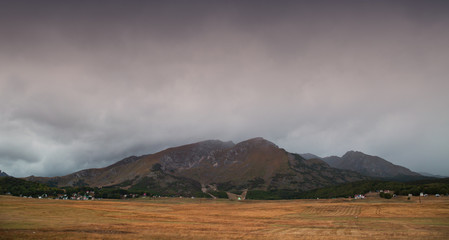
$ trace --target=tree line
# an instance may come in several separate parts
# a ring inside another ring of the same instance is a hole
[[[449,194],[449,177],[442,179],[434,179],[411,182],[400,182],[376,180],[367,180],[348,183],[316,189],[309,191],[303,191],[288,189],[275,189],[266,191],[262,190],[249,190],[247,196],[248,199],[272,200],[283,199],[295,199],[328,198],[351,197],[357,194],[365,194],[373,191],[388,190],[397,195],[406,195],[411,194],[417,197],[420,193],[429,194],[436,194],[445,195]],[[95,198],[103,198],[118,199],[127,197],[139,197],[147,194],[150,196],[156,195],[163,196],[183,196],[173,191],[168,192],[157,189],[132,188],[128,190],[117,187],[105,187],[101,188],[85,186],[69,187],[58,188],[39,183],[7,176],[8,177],[0,177],[0,194],[10,194],[16,196],[29,196],[36,197],[44,195],[56,197],[62,195],[68,196],[81,195],[87,193],[94,194]],[[190,193],[194,197],[199,197],[208,198],[210,196],[199,191]],[[222,191],[211,193],[215,196],[221,198],[227,198],[226,192]]]

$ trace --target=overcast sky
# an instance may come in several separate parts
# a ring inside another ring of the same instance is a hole
[[[260,136],[291,152],[303,153],[308,152],[321,156],[342,155],[350,149],[381,157],[414,170],[449,176],[449,1],[227,1],[15,1],[0,1],[0,169],[15,177],[64,175],[81,169],[106,166],[128,156],[152,153],[174,146],[210,139],[236,142]]]

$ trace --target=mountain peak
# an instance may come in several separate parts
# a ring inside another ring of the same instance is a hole
[[[275,144],[261,137],[255,137],[257,138],[248,139],[250,140],[243,141],[237,144],[237,145],[242,146],[244,145],[249,146],[272,146],[277,148],[279,147]]]
[[[341,158],[336,156],[327,157],[322,160],[326,161],[330,166],[337,168],[342,169],[352,170],[360,173],[364,175],[372,177],[389,178],[412,178],[423,177],[417,173],[413,172],[406,168],[401,166],[396,165],[384,159],[377,156],[369,155],[359,151],[354,151],[352,150],[345,153]]]
[[[362,155],[371,156],[369,155],[368,155],[362,152],[353,150],[349,150],[351,151],[347,151],[342,157],[348,155],[346,156],[351,156],[360,155],[358,156]]]
[[[0,177],[5,176],[10,176],[4,172],[0,170]]]

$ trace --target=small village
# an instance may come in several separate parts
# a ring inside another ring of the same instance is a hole
[[[86,191],[70,194],[58,194],[54,196],[50,196],[46,193],[41,195],[35,196],[31,196],[21,195],[18,197],[27,198],[49,199],[60,200],[80,200],[84,201],[91,200],[96,200],[109,199],[107,198],[95,197],[95,191]],[[384,198],[388,199],[397,197],[397,195],[393,192],[389,190],[379,190],[375,191],[371,191],[365,194],[356,194],[348,198],[358,200],[369,198]],[[195,196],[186,197],[188,196],[164,196],[156,195],[148,196],[146,192],[140,195],[138,194],[126,194],[120,195],[120,199],[134,199],[139,198],[144,199],[173,198],[188,198],[195,199]],[[228,200],[242,201],[247,199],[247,194],[248,190],[246,189],[241,195],[237,194],[226,192]],[[430,195],[422,192],[416,197],[429,197]],[[446,195],[434,194],[435,198],[436,197],[448,196]],[[408,200],[410,200],[413,195],[408,193]],[[6,195],[11,195],[10,193],[6,193]],[[213,197],[213,199],[217,199],[217,197]],[[317,198],[318,201],[320,198]]]

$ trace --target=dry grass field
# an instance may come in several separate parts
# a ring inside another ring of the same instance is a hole
[[[173,199],[167,198],[157,199],[82,201],[40,199],[29,199],[7,196],[0,196],[0,239],[172,239],[349,239],[362,238],[371,239],[449,239],[449,197],[427,197],[420,203],[415,199],[409,201],[404,198],[386,200],[377,198],[360,200],[339,199],[329,200],[250,201],[239,202],[226,200],[187,199]]]

